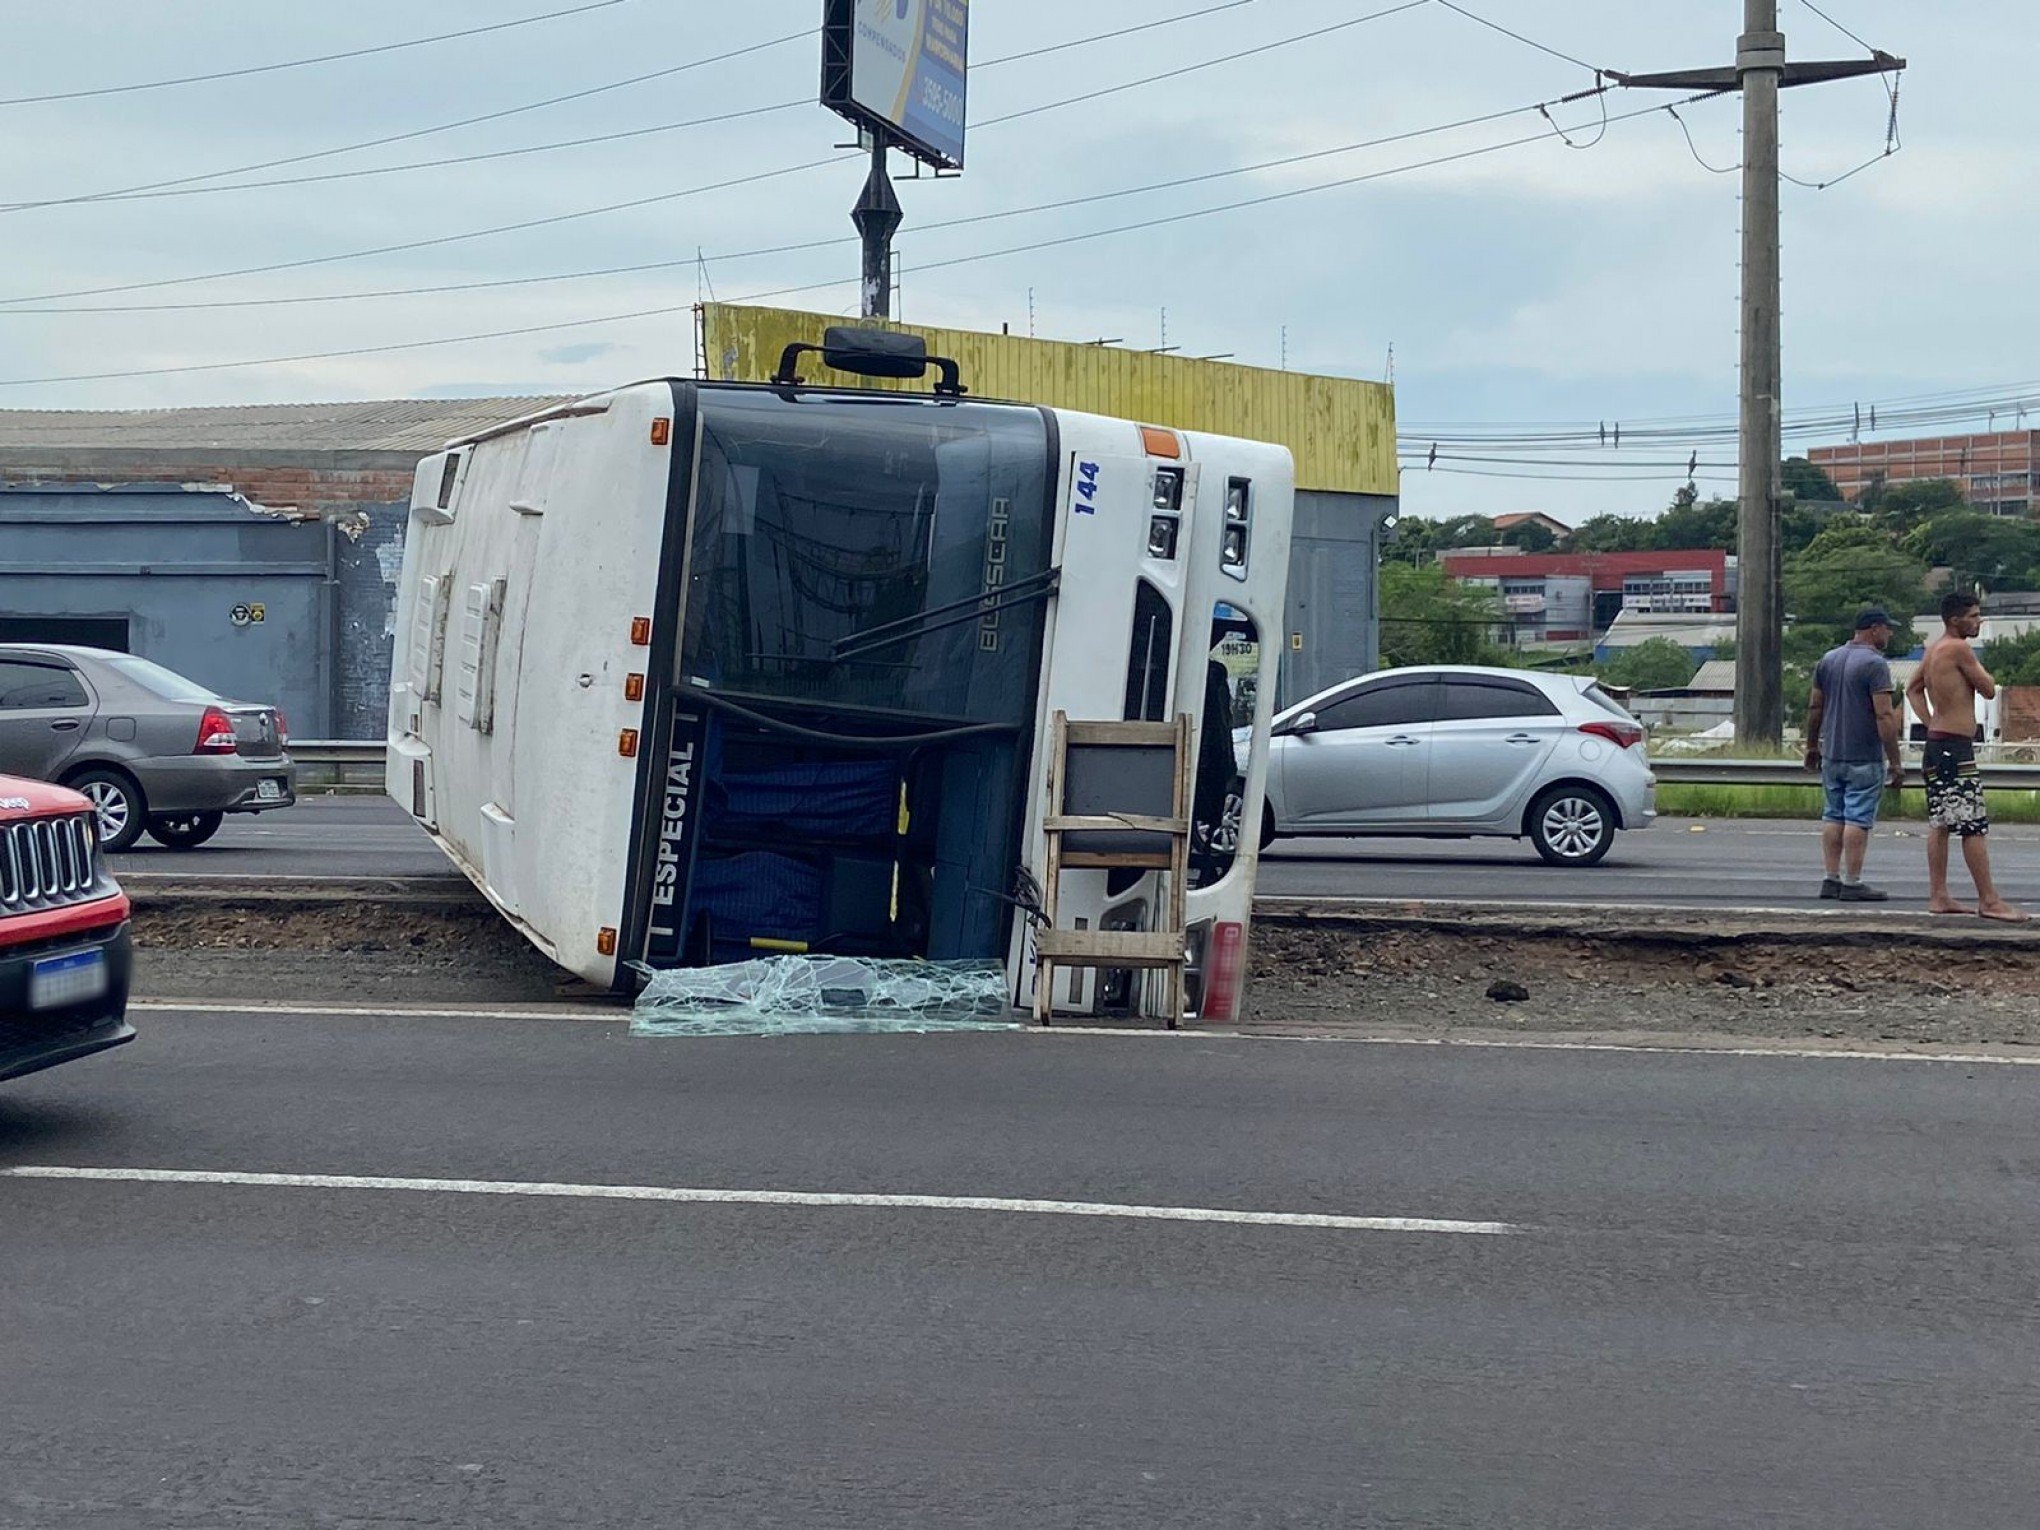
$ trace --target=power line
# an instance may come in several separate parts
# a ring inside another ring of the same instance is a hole
[[[442,124],[340,146],[213,171],[76,196],[0,204],[0,213],[104,201],[130,200],[176,187],[192,187],[195,182],[258,172],[414,140],[577,101],[732,60],[814,36],[816,30],[811,28],[714,55],[596,86]]]
[[[1877,50],[1861,37],[1837,20],[1825,10],[1811,0],[1800,0],[1805,7],[1836,30],[1875,56]]]
[[[1070,105],[1086,103],[1131,89],[1179,77],[1223,64],[1228,64],[1429,5],[1432,0],[1404,0],[1401,4],[1253,47],[1121,84],[1090,90],[1078,95],[985,120],[972,126],[987,127],[1013,121]]]
[[[541,275],[390,289],[251,299],[232,299],[183,303],[0,308],[0,319],[14,315],[207,311],[434,295],[650,272],[694,265],[703,259],[726,262],[840,246],[855,242],[853,236],[832,236],[820,239],[750,250]],[[1538,111],[1557,102],[1553,101],[1488,112],[1446,123],[1216,171],[917,225],[917,233],[928,233],[1157,192],[1276,169],[1482,125]]]
[[[643,127],[507,149],[477,152],[403,164],[217,185],[182,185],[63,200],[121,201],[224,193],[326,183],[502,160],[540,153],[606,144],[704,126],[718,125],[810,106],[811,98],[804,97],[768,105]],[[1053,102],[974,125],[982,128],[1142,86],[1232,61],[1247,54],[1232,54],[1062,101]],[[1020,57],[1033,57],[1160,26],[1251,3],[1255,0],[1228,0],[1227,4],[1086,39],[1078,39],[980,64],[980,70]],[[1248,52],[1265,51],[1377,18],[1365,16]],[[55,204],[43,203],[16,204],[0,212]],[[1429,0],[1412,0],[1396,9],[1411,9]]]
[[[219,272],[0,300],[0,306],[138,291],[276,272],[441,246],[487,236],[550,226],[608,213],[664,203],[691,196],[771,179],[842,162],[839,155],[670,192],[479,230],[398,243],[334,255],[305,258]]]
[[[1599,77],[1604,71],[1578,58],[1502,26],[1467,9],[1453,0],[1439,0],[1440,4],[1466,18],[1538,51],[1585,69]]]
[[[292,180],[237,183],[224,186],[198,186],[193,183],[259,172],[423,138],[574,102],[815,37],[819,29],[808,28],[708,57],[549,98],[407,132],[244,165],[94,193],[0,204],[0,214],[50,207],[298,184]],[[1256,2],[1252,0],[1227,0],[1221,4],[1144,23],[977,62],[971,66],[977,74],[1006,64],[1173,25]],[[541,144],[522,149],[350,172],[354,176],[394,173],[417,168],[432,168],[559,147],[570,147],[607,140],[596,138]],[[643,134],[798,108],[812,103],[807,97],[771,106],[636,131]],[[308,182],[339,177],[306,177]]]
[[[627,0],[592,0],[585,4],[533,16],[405,41],[276,63],[138,83],[0,99],[0,107],[57,102],[100,97],[239,78],[383,54],[482,35],[601,10],[622,3]]]
[[[1693,158],[1703,169],[1715,174],[1731,174],[1739,172],[1742,167],[1739,163],[1727,166],[1716,166],[1704,158],[1699,150],[1689,127],[1675,109],[1667,107],[1667,111],[1678,125],[1684,137]]]
[[[567,149],[593,146],[775,114],[812,104],[808,97],[794,100],[639,128],[499,150],[477,152],[403,164],[217,185],[186,186],[154,190],[142,190],[81,200],[111,202],[191,196],[310,185],[495,161]],[[20,204],[0,211],[11,211],[44,204]]]
[[[1210,5],[1205,8],[1087,37],[1049,45],[973,64],[971,68],[976,71],[1002,64],[1044,56],[1076,47],[1136,34],[1251,4],[1256,0],[1226,0],[1220,4]]]
[[[278,272],[439,246],[633,209],[839,163],[839,155],[706,185],[483,229],[325,256],[308,257],[233,270],[0,299],[0,307],[108,295]],[[1101,95],[1142,86],[1301,41],[1329,32],[1428,4],[1430,0],[1405,0],[1404,4],[1314,32],[1301,34],[1243,52],[1231,53],[1180,69],[1168,71],[978,124],[982,128],[1095,99]]]
[[[1280,202],[1466,160],[1530,144],[1548,142],[1548,134],[1538,133],[1387,169],[1141,221],[930,262],[917,262],[917,271],[941,269],[1185,222],[1218,214]],[[687,310],[692,305],[678,304],[587,318],[446,337],[278,357],[35,378],[0,379],[0,388],[228,370],[379,354],[585,328],[669,315]],[[859,278],[848,276],[747,294],[733,302],[754,303],[771,298],[854,285]],[[1654,107],[1610,117],[1612,123],[1648,115],[1662,108]]]

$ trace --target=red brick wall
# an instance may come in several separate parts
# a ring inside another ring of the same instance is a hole
[[[2002,742],[2040,742],[2040,687],[2024,686],[2009,686],[2002,691],[2000,702],[2000,725]]]

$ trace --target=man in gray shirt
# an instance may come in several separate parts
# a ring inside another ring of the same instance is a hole
[[[1820,771],[1825,795],[1822,836],[1826,873],[1820,896],[1845,901],[1885,901],[1889,894],[1862,882],[1862,867],[1885,785],[1896,787],[1901,782],[1900,717],[1895,704],[1891,671],[1883,653],[1893,633],[1892,619],[1875,607],[1858,616],[1852,641],[1828,651],[1816,666],[1805,727],[1807,768]]]

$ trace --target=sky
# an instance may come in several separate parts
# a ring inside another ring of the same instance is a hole
[[[1686,480],[1689,445],[1638,444],[1661,421],[1720,428],[1698,443],[1700,492],[1733,495],[1741,105],[1629,91],[1533,110],[1595,84],[1594,67],[1634,73],[1732,62],[1741,0],[1463,0],[1488,27],[1442,0],[978,0],[971,8],[970,137],[962,176],[901,181],[900,318],[1150,348],[1394,382],[1405,444],[1404,510],[1421,515],[1654,513]],[[692,304],[705,295],[854,314],[859,250],[847,216],[866,169],[847,125],[816,103],[821,0],[406,0],[181,0],[99,0],[87,7],[0,0],[10,63],[0,105],[0,409],[117,408],[579,391],[694,369]],[[1875,76],[1785,93],[1783,169],[1814,185],[1876,160],[1842,184],[1783,187],[1787,449],[1847,440],[1848,429],[1795,427],[1875,403],[1890,420],[1926,394],[2040,398],[2031,360],[2040,300],[2026,270],[2040,205],[2021,194],[2040,101],[2002,61],[2032,56],[2040,15],[2010,0],[1930,7],[1874,0],[1779,0],[1791,57],[1863,58],[1865,42],[1902,56],[1899,152],[1883,159],[1892,101]],[[1586,429],[1590,447],[1471,441]],[[1932,432],[1986,429],[1982,403]],[[1630,445],[1600,448],[1600,424],[1626,425]]]

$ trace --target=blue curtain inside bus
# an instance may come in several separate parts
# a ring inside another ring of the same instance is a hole
[[[783,949],[958,959],[1002,956],[1041,660],[1044,604],[1038,593],[1051,548],[1048,425],[1034,409],[982,405],[706,388],[698,393],[701,421],[680,667],[683,683],[743,705],[752,715],[722,711],[713,720],[701,852],[687,902],[690,960],[724,962]],[[899,741],[984,723],[1001,731],[923,743]]]

